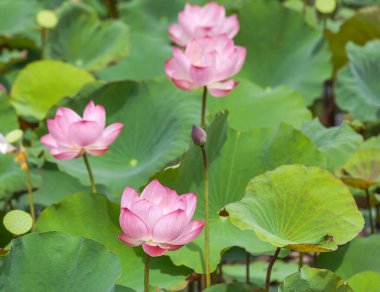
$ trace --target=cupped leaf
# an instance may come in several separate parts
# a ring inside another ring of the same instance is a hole
[[[117,256],[110,252],[100,244],[92,240],[81,237],[72,236],[61,232],[48,232],[46,233],[32,233],[12,241],[12,245],[9,254],[5,257],[0,257],[0,290],[7,291],[112,291],[121,272],[121,265]]]
[[[279,292],[323,292],[327,291],[346,292],[353,292],[354,290],[344,281],[338,276],[332,272],[328,270],[320,269],[316,269],[305,266],[297,273],[287,277],[284,281],[279,287]]]
[[[210,253],[211,269],[215,269],[223,252],[235,245],[249,250],[252,254],[273,253],[273,249],[267,244],[258,239],[253,231],[242,231],[232,225],[224,208],[229,203],[240,200],[244,193],[244,189],[251,178],[268,170],[288,162],[301,163],[309,165],[324,165],[325,161],[323,156],[312,142],[300,132],[287,125],[281,125],[275,129],[267,128],[260,128],[249,132],[237,131],[228,128],[225,115],[218,115],[213,124],[207,129],[208,139],[206,146],[210,165],[209,172],[210,242],[211,246]],[[166,185],[175,189],[181,193],[194,192],[198,195],[198,206],[195,213],[195,218],[204,219],[203,180],[203,168],[201,152],[198,146],[191,146],[189,151],[181,160],[179,168],[167,170],[159,176],[160,181]],[[204,232],[199,237],[181,249],[168,254],[176,265],[185,265],[200,273],[203,272]]]
[[[308,167],[301,165],[286,165],[261,175],[251,180],[248,185],[243,200],[231,204],[226,207],[232,221],[235,225],[242,229],[254,230],[260,239],[280,248],[286,247],[303,252],[311,252],[316,251],[325,252],[337,249],[337,247],[353,239],[362,229],[364,225],[364,219],[356,205],[352,195],[347,187],[326,170],[316,167]]]
[[[247,1],[239,10],[240,31],[236,39],[237,44],[247,47],[247,59],[240,75],[250,79],[261,86],[269,86],[274,87],[286,85],[302,94],[308,104],[321,94],[323,81],[331,75],[330,54],[323,42],[322,32],[307,25],[301,14],[285,7],[277,1],[257,0],[259,1]],[[270,25],[267,24],[270,19]]]
[[[330,269],[343,278],[347,279],[358,273],[365,271],[370,270],[380,273],[380,267],[379,263],[380,253],[380,235],[372,235],[368,237],[360,237],[356,238],[348,244],[329,254],[320,254],[316,263],[317,267]]]
[[[111,62],[117,61],[127,56],[128,52],[128,28],[123,22],[119,21],[109,20],[101,22],[94,10],[84,4],[76,3],[65,3],[61,9],[59,15],[59,24],[49,33],[47,45],[47,53],[50,58],[66,61],[75,65],[89,70],[96,71],[104,67]]]
[[[64,97],[75,95],[87,83],[94,81],[93,76],[84,70],[80,69],[68,64],[58,61],[45,60],[31,63],[22,70],[17,77],[13,85],[11,92],[11,102],[19,115],[35,118],[41,120],[45,117],[50,108],[59,102]]]
[[[359,146],[363,140],[362,136],[358,134],[347,125],[345,124],[335,127],[327,128],[323,127],[321,123],[316,119],[312,121],[304,123],[301,129],[312,141],[316,143],[318,147],[327,157],[327,167],[332,170],[343,165]]]
[[[371,121],[379,118],[380,104],[380,84],[378,77],[380,74],[380,64],[378,60],[380,59],[380,40],[368,42],[363,48],[352,43],[348,43],[347,48],[346,46],[349,61],[348,65],[339,72],[337,76],[336,94],[338,106],[352,113],[359,119],[363,121]]]
[[[228,118],[230,126],[235,129],[244,130],[248,130],[260,127],[275,127],[284,122],[295,127],[300,127],[303,122],[311,119],[311,115],[306,106],[303,98],[296,92],[285,87],[280,87],[273,89],[263,89],[251,82],[247,80],[242,82],[228,95],[220,99],[211,98],[208,102],[208,109],[210,113],[215,113],[221,110],[228,110],[229,114]]]
[[[0,74],[4,74],[12,65],[22,61],[26,59],[27,55],[27,51],[25,50],[13,50],[3,49],[0,55]]]
[[[197,123],[199,119],[200,104],[192,98],[195,93],[181,92],[166,80],[143,83],[138,83],[125,81],[107,84],[89,95],[85,95],[82,99],[71,102],[68,106],[80,113],[90,99],[105,107],[107,115],[107,123],[122,122],[125,126],[120,135],[113,144],[108,152],[101,156],[89,158],[96,182],[103,184],[110,188],[119,199],[123,190],[127,185],[138,188],[145,184],[150,177],[176,159],[181,156],[188,146],[192,124]],[[89,184],[88,175],[82,159],[59,161],[54,159],[60,168],[69,174],[76,177],[84,184]]]
[[[354,275],[347,280],[348,283],[352,288],[355,292],[378,292],[380,285],[380,273],[377,273],[373,271],[365,271]]]
[[[120,258],[122,265],[122,275],[118,280],[118,284],[138,290],[142,290],[144,281],[144,253],[141,248],[132,248],[122,243],[117,236],[122,233],[119,223],[120,206],[109,201],[104,195],[98,194],[77,193],[66,197],[62,201],[47,208],[40,214],[36,227],[38,231],[62,231],[74,235],[79,235],[97,241],[114,253]],[[175,267],[165,255],[161,257],[152,258],[151,263],[150,277],[151,285],[163,288],[168,288],[175,284],[185,280],[186,275],[190,274],[191,271],[183,267]]]
[[[334,66],[334,70],[336,71],[347,63],[348,59],[346,51],[346,45],[348,42],[352,42],[358,45],[364,45],[366,42],[380,37],[380,7],[375,6],[373,7],[363,8],[351,17],[341,26],[339,31],[335,33],[330,31],[326,31],[326,37],[329,43],[329,46],[332,53],[332,62]]]
[[[358,150],[341,168],[336,171],[336,175],[345,183],[350,186],[355,188],[366,189],[372,186],[380,183],[380,150],[376,149],[369,149]]]

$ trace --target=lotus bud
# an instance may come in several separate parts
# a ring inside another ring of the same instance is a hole
[[[200,127],[193,125],[192,130],[192,137],[194,144],[201,146],[205,145],[207,138],[207,134],[205,130]]]

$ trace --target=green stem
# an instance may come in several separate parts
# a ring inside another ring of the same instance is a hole
[[[47,57],[46,47],[48,34],[48,29],[41,27],[41,59],[46,59]]]
[[[374,225],[372,215],[371,205],[370,198],[370,194],[368,189],[366,189],[366,193],[367,205],[369,214],[369,218],[371,234],[374,234]]]
[[[209,250],[209,208],[208,187],[208,159],[206,151],[204,145],[201,146],[204,166],[204,193],[205,215],[205,262],[206,284],[206,288],[210,287],[211,283],[210,271]]]
[[[266,287],[265,291],[268,292],[269,292],[270,285],[271,273],[273,266],[281,250],[281,248],[277,248],[270,262],[267,270],[266,281]]]
[[[204,193],[205,215],[205,264],[206,284],[206,288],[211,286],[210,266],[209,253],[209,209],[208,186],[208,159],[206,151],[204,145],[201,146],[204,168]],[[206,116],[207,94],[207,89],[206,85],[203,89],[202,99],[201,118],[201,126],[204,130],[206,126]]]
[[[303,266],[304,262],[304,254],[303,252],[299,252],[299,264],[298,262],[299,268],[299,272]]]
[[[248,252],[246,252],[246,284],[250,284],[250,261],[251,261],[250,257],[250,253]]]
[[[150,257],[147,253],[145,259],[144,279],[144,292],[149,292],[149,273],[150,261]]]
[[[96,193],[96,188],[94,179],[93,175],[89,162],[86,152],[83,156],[85,164],[87,169],[91,184],[92,192],[92,193]]]
[[[115,19],[119,18],[119,14],[117,6],[117,0],[104,0],[104,4],[106,7],[107,11],[107,15],[109,18],[113,18]]]
[[[202,99],[202,103],[201,120],[201,126],[204,130],[205,129],[206,123],[206,114],[207,96],[207,89],[206,85],[203,89]]]
[[[36,219],[34,202],[33,195],[33,188],[32,184],[30,171],[29,167],[26,156],[25,158],[25,162],[24,162],[26,166],[25,171],[26,175],[26,179],[28,192],[29,206],[32,219],[32,231],[36,230],[35,229],[35,225]]]

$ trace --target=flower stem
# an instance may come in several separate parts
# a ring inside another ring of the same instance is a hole
[[[370,194],[368,189],[367,187],[366,192],[367,205],[369,213],[369,218],[371,234],[374,234],[374,225],[372,215],[371,205],[370,198]]]
[[[246,252],[246,284],[250,284],[250,261],[251,261],[250,257],[250,253],[248,252]]]
[[[298,261],[299,268],[299,272],[303,266],[304,260],[304,254],[303,252],[299,252],[299,263]]]
[[[207,96],[207,89],[206,85],[203,89],[202,99],[202,103],[201,120],[201,126],[204,130],[205,129],[206,123],[206,114]]]
[[[46,28],[41,27],[41,32],[40,30],[41,38],[41,59],[46,59],[47,57],[46,47],[47,43],[48,31]]]
[[[149,292],[149,273],[150,261],[150,257],[147,253],[145,259],[144,279],[144,292]]]
[[[96,193],[96,189],[93,175],[89,162],[86,152],[83,156],[85,164],[87,169],[91,184],[92,192],[92,193]]]
[[[117,19],[119,16],[119,14],[116,1],[118,0],[104,0],[104,4],[106,7],[107,11],[107,15],[110,19],[111,18]]]
[[[24,163],[25,167],[26,179],[28,192],[29,206],[32,219],[32,231],[36,230],[35,229],[35,225],[36,219],[34,202],[33,195],[33,189],[30,171],[26,156],[26,153],[25,155],[25,159]]]
[[[270,262],[267,270],[266,281],[266,287],[265,291],[268,292],[269,292],[270,284],[271,272],[274,264],[281,250],[281,248],[277,248]]]
[[[204,194],[205,216],[205,264],[206,284],[206,288],[211,286],[210,266],[209,253],[209,209],[208,186],[208,160],[207,153],[204,146],[202,144],[201,149],[203,158],[204,170]],[[207,89],[206,85],[203,89],[202,99],[201,118],[201,126],[204,130],[206,126],[206,116],[207,94]]]

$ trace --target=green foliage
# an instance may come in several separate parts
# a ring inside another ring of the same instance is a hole
[[[11,106],[6,96],[0,92],[0,133],[4,136],[10,131],[11,131],[18,128],[17,116],[16,115],[14,110]]]
[[[44,119],[50,108],[58,103],[61,99],[75,95],[87,83],[94,81],[92,75],[85,71],[68,64],[58,61],[45,60],[34,62],[25,67],[18,75],[12,87],[11,96],[11,102],[19,115],[30,117],[40,120]]]
[[[360,145],[363,140],[362,136],[354,132],[346,123],[336,127],[327,128],[323,127],[319,121],[316,118],[315,120],[304,123],[301,129],[313,142],[315,142],[321,152],[325,153],[327,160],[327,167],[332,170],[334,170],[338,167],[342,166]]]
[[[242,201],[228,205],[226,208],[234,225],[244,230],[254,230],[257,236],[262,240],[268,242],[277,247],[286,247],[303,252],[324,252],[337,249],[337,247],[351,240],[362,230],[364,223],[363,217],[357,208],[354,200],[348,188],[327,171],[316,167],[307,167],[300,165],[290,165],[279,167],[273,171],[260,175],[249,182]]]
[[[110,202],[104,195],[98,194],[79,193],[68,196],[60,202],[45,209],[38,219],[37,226],[37,231],[62,231],[75,236],[82,236],[96,241],[100,243],[119,257],[122,264],[122,275],[118,280],[118,284],[135,289],[141,290],[143,286],[144,266],[144,254],[141,248],[133,248],[126,245],[119,240],[117,236],[122,233],[119,224],[120,205]],[[190,273],[189,269],[175,267],[166,256],[152,259],[151,268],[151,284],[163,288],[168,288],[177,283],[185,280],[186,275]]]
[[[312,142],[300,132],[286,125],[281,125],[275,129],[267,128],[262,128],[247,132],[237,131],[228,128],[223,115],[219,115],[208,131],[208,140],[206,144],[210,164],[209,177],[211,183],[209,187],[210,213],[210,240],[212,245],[211,254],[211,268],[215,269],[222,252],[233,246],[239,246],[247,249],[254,254],[268,252],[273,253],[273,249],[256,238],[252,231],[241,231],[231,224],[228,214],[221,212],[227,204],[240,200],[243,196],[245,187],[251,178],[264,172],[286,163],[302,163],[308,165],[324,165],[325,161],[323,156]],[[159,178],[162,183],[174,188],[181,193],[196,192],[201,199],[203,191],[201,150],[193,145],[181,161],[179,168],[167,170]],[[203,270],[203,258],[204,238],[202,233],[199,237],[180,250],[172,252],[169,255],[175,264],[188,266],[199,272]],[[199,198],[195,218],[204,218],[204,201]]]
[[[349,61],[348,65],[339,72],[337,76],[336,94],[338,103],[342,108],[351,112],[357,118],[363,121],[372,121],[379,118],[380,100],[380,83],[377,77],[380,73],[380,65],[378,61],[380,57],[380,40],[368,42],[364,47],[357,46],[351,43],[348,43],[347,50]]]
[[[323,292],[327,291],[348,292],[353,292],[354,290],[345,282],[338,276],[329,270],[315,269],[306,266],[301,269],[301,271],[288,277],[284,281],[284,283],[280,285],[279,290],[281,292]]]
[[[317,263],[317,267],[330,269],[331,270],[344,279],[347,279],[358,273],[370,270],[380,273],[380,266],[378,261],[380,254],[380,235],[372,235],[366,238],[362,237],[356,238],[346,245],[331,253],[327,254],[320,254]]]
[[[199,105],[191,98],[195,93],[188,94],[179,91],[171,84],[165,80],[143,83],[128,82],[128,81],[109,83],[89,95],[85,95],[79,100],[75,100],[67,105],[80,113],[90,100],[105,107],[107,114],[107,123],[124,122],[125,126],[120,135],[105,155],[89,158],[97,183],[104,184],[113,191],[115,197],[120,198],[123,190],[127,185],[138,188],[146,183],[150,177],[183,154],[188,147],[192,125],[198,121],[198,113]],[[65,160],[53,160],[53,162],[57,163],[60,169],[77,178],[84,184],[89,184],[87,171],[82,159]]]
[[[112,253],[104,248],[102,245],[92,240],[77,236],[73,236],[60,232],[49,232],[45,233],[36,233],[30,234],[12,241],[12,245],[10,253],[5,257],[0,257],[0,290],[7,291],[111,291],[115,283],[121,272],[121,267],[119,259]]]
[[[302,15],[284,7],[277,1],[257,0],[259,1],[249,1],[239,9],[240,32],[236,39],[237,44],[247,47],[247,60],[240,75],[252,80],[259,85],[275,87],[285,85],[299,92],[304,97],[307,104],[311,104],[314,98],[318,97],[322,92],[321,83],[332,75],[329,61],[330,55],[318,29],[311,28],[305,22]]]
[[[66,3],[60,8],[59,19],[59,23],[49,34],[47,46],[47,53],[49,58],[63,60],[72,64],[92,71],[96,71],[104,67],[108,64],[119,60],[127,56],[128,50],[128,29],[124,22],[108,20],[101,23],[94,10],[83,4],[74,4]]]
[[[210,113],[215,113],[221,110],[227,110],[229,114],[228,118],[230,126],[235,129],[242,130],[248,130],[260,127],[276,127],[282,122],[293,126],[299,128],[304,121],[310,120],[311,116],[306,106],[303,98],[296,92],[285,87],[280,87],[273,89],[263,89],[248,80],[244,80],[230,94],[223,98],[216,99],[214,98],[209,100],[208,109]],[[271,115],[267,115],[270,110]]]
[[[355,292],[377,292],[380,286],[380,273],[378,273],[371,271],[365,271],[354,275],[347,280],[348,284],[352,287]]]

